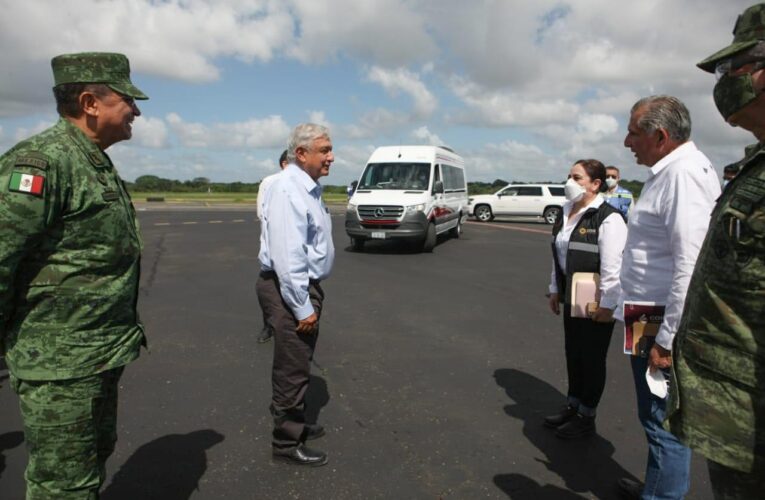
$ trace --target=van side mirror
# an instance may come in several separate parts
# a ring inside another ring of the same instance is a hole
[[[444,188],[443,181],[439,180],[437,180],[436,182],[435,180],[433,191],[437,194],[443,194],[444,192]]]

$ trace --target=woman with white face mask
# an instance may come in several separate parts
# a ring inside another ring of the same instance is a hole
[[[569,385],[566,404],[560,412],[545,418],[545,426],[556,429],[556,436],[567,440],[594,434],[596,409],[605,387],[606,371],[606,357],[614,325],[613,312],[620,294],[619,275],[627,231],[624,219],[619,211],[607,203],[598,194],[607,190],[605,167],[599,160],[578,160],[571,169],[565,188],[566,202],[563,207],[562,215],[553,227],[552,249],[553,253],[551,278],[549,288],[549,306],[554,314],[563,313],[566,359]],[[597,307],[589,318],[572,317],[571,292],[573,275],[578,272],[599,274],[598,290],[600,299]]]

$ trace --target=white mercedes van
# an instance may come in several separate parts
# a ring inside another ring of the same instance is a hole
[[[463,159],[452,150],[442,146],[384,146],[376,149],[372,154],[360,178],[356,189],[347,206],[345,227],[355,251],[362,251],[365,241],[372,239],[406,239],[422,245],[423,251],[430,252],[434,248],[438,234],[448,232],[458,238],[468,214],[467,186]]]

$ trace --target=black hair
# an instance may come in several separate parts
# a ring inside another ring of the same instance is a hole
[[[279,159],[279,164],[280,166],[287,161],[287,150],[285,149],[281,155]]]

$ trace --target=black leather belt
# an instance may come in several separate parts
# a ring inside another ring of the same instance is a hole
[[[269,271],[261,270],[259,274],[260,277],[264,279],[278,279],[277,274],[273,271]],[[309,284],[318,285],[320,282],[320,280],[313,279],[309,279]]]

